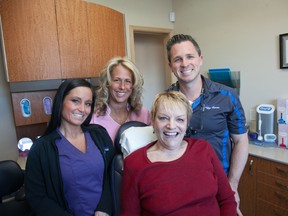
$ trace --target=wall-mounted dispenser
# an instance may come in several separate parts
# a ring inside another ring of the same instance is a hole
[[[27,117],[31,116],[31,104],[29,100],[30,99],[24,98],[20,101],[20,103],[22,116],[25,117]]]
[[[43,103],[44,113],[47,115],[51,115],[52,111],[52,101],[51,97],[47,96],[43,98]]]

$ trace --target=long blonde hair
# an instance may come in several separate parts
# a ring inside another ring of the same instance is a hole
[[[132,92],[128,100],[128,103],[130,107],[130,111],[139,111],[142,107],[142,99],[143,87],[144,81],[142,75],[137,67],[131,60],[126,57],[114,57],[108,61],[106,65],[101,72],[100,77],[100,86],[96,91],[97,99],[95,105],[95,111],[98,116],[105,115],[109,101],[109,91],[108,87],[110,86],[111,82],[111,74],[116,66],[121,65],[131,71],[132,77],[132,82],[133,86],[132,88]]]

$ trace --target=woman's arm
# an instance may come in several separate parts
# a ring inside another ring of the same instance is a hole
[[[29,153],[26,165],[25,174],[25,189],[26,197],[34,212],[42,216],[73,216],[65,208],[64,200],[58,198],[61,196],[61,191],[56,191],[60,188],[56,187],[59,185],[54,185],[54,187],[49,187],[52,185],[52,181],[57,181],[58,176],[53,175],[51,172],[50,166],[45,166],[49,163],[47,160],[44,162],[48,163],[46,165],[42,164],[46,157],[43,160],[43,148],[39,149],[35,143],[34,143]],[[48,196],[48,190],[51,196],[53,195],[54,199]],[[57,202],[56,201],[62,202],[63,206]],[[37,144],[42,146],[42,143]]]

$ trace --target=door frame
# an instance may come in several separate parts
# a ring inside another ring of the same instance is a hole
[[[173,29],[157,28],[149,27],[137,26],[131,25],[129,26],[130,42],[130,48],[131,58],[135,63],[135,41],[134,37],[135,33],[146,34],[156,35],[160,35],[162,39],[164,52],[164,58],[165,66],[164,64],[165,72],[165,84],[166,86],[170,86],[172,83],[172,74],[168,64],[166,46],[166,44],[169,39],[172,35],[172,33]]]

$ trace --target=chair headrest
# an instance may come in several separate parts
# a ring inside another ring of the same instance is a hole
[[[115,137],[114,144],[116,151],[116,152],[121,153],[121,145],[120,143],[121,135],[123,132],[124,131],[130,127],[134,126],[135,127],[141,127],[148,126],[148,125],[142,122],[136,121],[128,121],[130,122],[126,122],[122,125],[120,127],[117,132]]]
[[[24,182],[24,174],[21,168],[18,164],[18,163],[12,160],[3,160],[5,161],[0,161],[0,198],[11,194],[17,191],[23,186]]]
[[[130,154],[136,150],[147,145],[148,144],[157,140],[157,137],[152,126],[147,126],[143,127],[131,127],[122,132],[120,142],[121,146],[121,150],[123,154],[123,158],[125,158]]]

